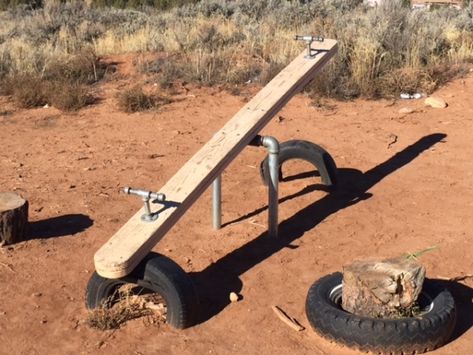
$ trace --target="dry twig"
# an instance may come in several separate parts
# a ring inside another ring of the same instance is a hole
[[[1,262],[0,261],[0,265],[3,266],[8,269],[12,272],[14,272],[14,269],[8,264]]]
[[[279,318],[281,320],[287,325],[296,331],[301,331],[305,329],[302,325],[301,325],[293,318],[292,318],[285,313],[280,307],[276,306],[272,306],[273,311],[274,311]]]

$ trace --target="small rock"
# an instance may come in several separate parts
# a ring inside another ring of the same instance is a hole
[[[280,123],[284,121],[285,119],[286,118],[280,115],[276,118],[276,122]]]
[[[231,292],[229,295],[229,298],[232,303],[237,302],[238,302],[239,298],[239,297],[235,292]]]
[[[45,109],[49,108],[49,105],[47,104],[42,107]]]
[[[40,292],[36,292],[31,295],[34,297],[41,297],[42,295],[42,293]]]
[[[415,110],[411,108],[407,107],[405,107],[401,108],[398,112],[401,114],[410,114],[415,112]]]
[[[39,322],[42,324],[46,324],[47,322],[47,320],[45,319],[43,319]]]
[[[446,101],[439,97],[436,97],[432,96],[425,99],[425,105],[428,106],[435,108],[446,108],[448,105]]]

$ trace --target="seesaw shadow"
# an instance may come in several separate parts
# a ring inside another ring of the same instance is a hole
[[[228,296],[230,292],[239,292],[242,288],[242,283],[239,276],[253,267],[289,245],[294,241],[303,236],[305,232],[312,229],[329,216],[343,209],[353,205],[372,196],[368,191],[385,177],[411,162],[423,152],[444,139],[447,135],[440,133],[425,136],[409,146],[386,161],[363,173],[354,169],[338,169],[340,190],[329,194],[300,211],[280,224],[280,236],[277,240],[269,239],[266,232],[226,255],[200,272],[191,273],[200,295],[201,305],[201,318],[199,323],[204,322],[216,315],[230,303]],[[310,186],[306,193],[311,191]]]

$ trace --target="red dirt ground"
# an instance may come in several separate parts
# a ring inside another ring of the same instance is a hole
[[[253,89],[237,97],[219,89],[188,88],[179,93],[175,102],[155,112],[127,114],[118,111],[114,95],[131,80],[118,78],[101,86],[102,102],[73,114],[65,114],[53,108],[18,110],[7,98],[0,98],[0,190],[17,192],[30,201],[31,240],[0,249],[0,354],[147,354],[162,353],[185,354],[283,354],[353,354],[357,352],[324,340],[311,330],[303,310],[308,287],[321,276],[341,269],[343,265],[359,258],[389,257],[437,246],[436,250],[420,257],[430,278],[456,278],[472,274],[473,144],[473,78],[472,74],[436,92],[449,102],[447,109],[425,108],[422,100],[389,102],[381,101],[326,102],[324,108],[314,108],[306,95],[298,95],[263,132],[283,141],[296,138],[311,140],[325,147],[333,156],[340,170],[341,190],[333,196],[321,190],[318,177],[295,179],[280,185],[281,240],[276,243],[266,240],[266,189],[259,180],[258,166],[265,153],[261,149],[248,147],[223,175],[224,222],[231,223],[219,232],[211,228],[210,193],[206,193],[154,249],[172,258],[194,277],[200,288],[202,311],[207,320],[189,330],[177,331],[165,325],[153,326],[142,319],[131,321],[118,330],[103,332],[89,328],[85,322],[84,290],[93,270],[93,254],[141,205],[139,199],[120,194],[120,188],[127,185],[157,190],[244,104]],[[466,277],[452,288],[458,303],[459,321],[452,341],[433,353],[439,354],[467,354],[473,352],[473,279]],[[296,333],[279,320],[270,308],[277,304],[307,329]],[[290,162],[284,171],[291,176],[311,169],[306,163]],[[232,291],[242,294],[242,301],[229,303],[228,294]],[[416,111],[408,116],[397,113],[401,107],[413,107]]]

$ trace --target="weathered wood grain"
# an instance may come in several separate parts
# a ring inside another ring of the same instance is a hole
[[[28,202],[16,194],[8,192],[0,193],[0,246],[12,244],[25,240],[27,235],[28,219]]]

